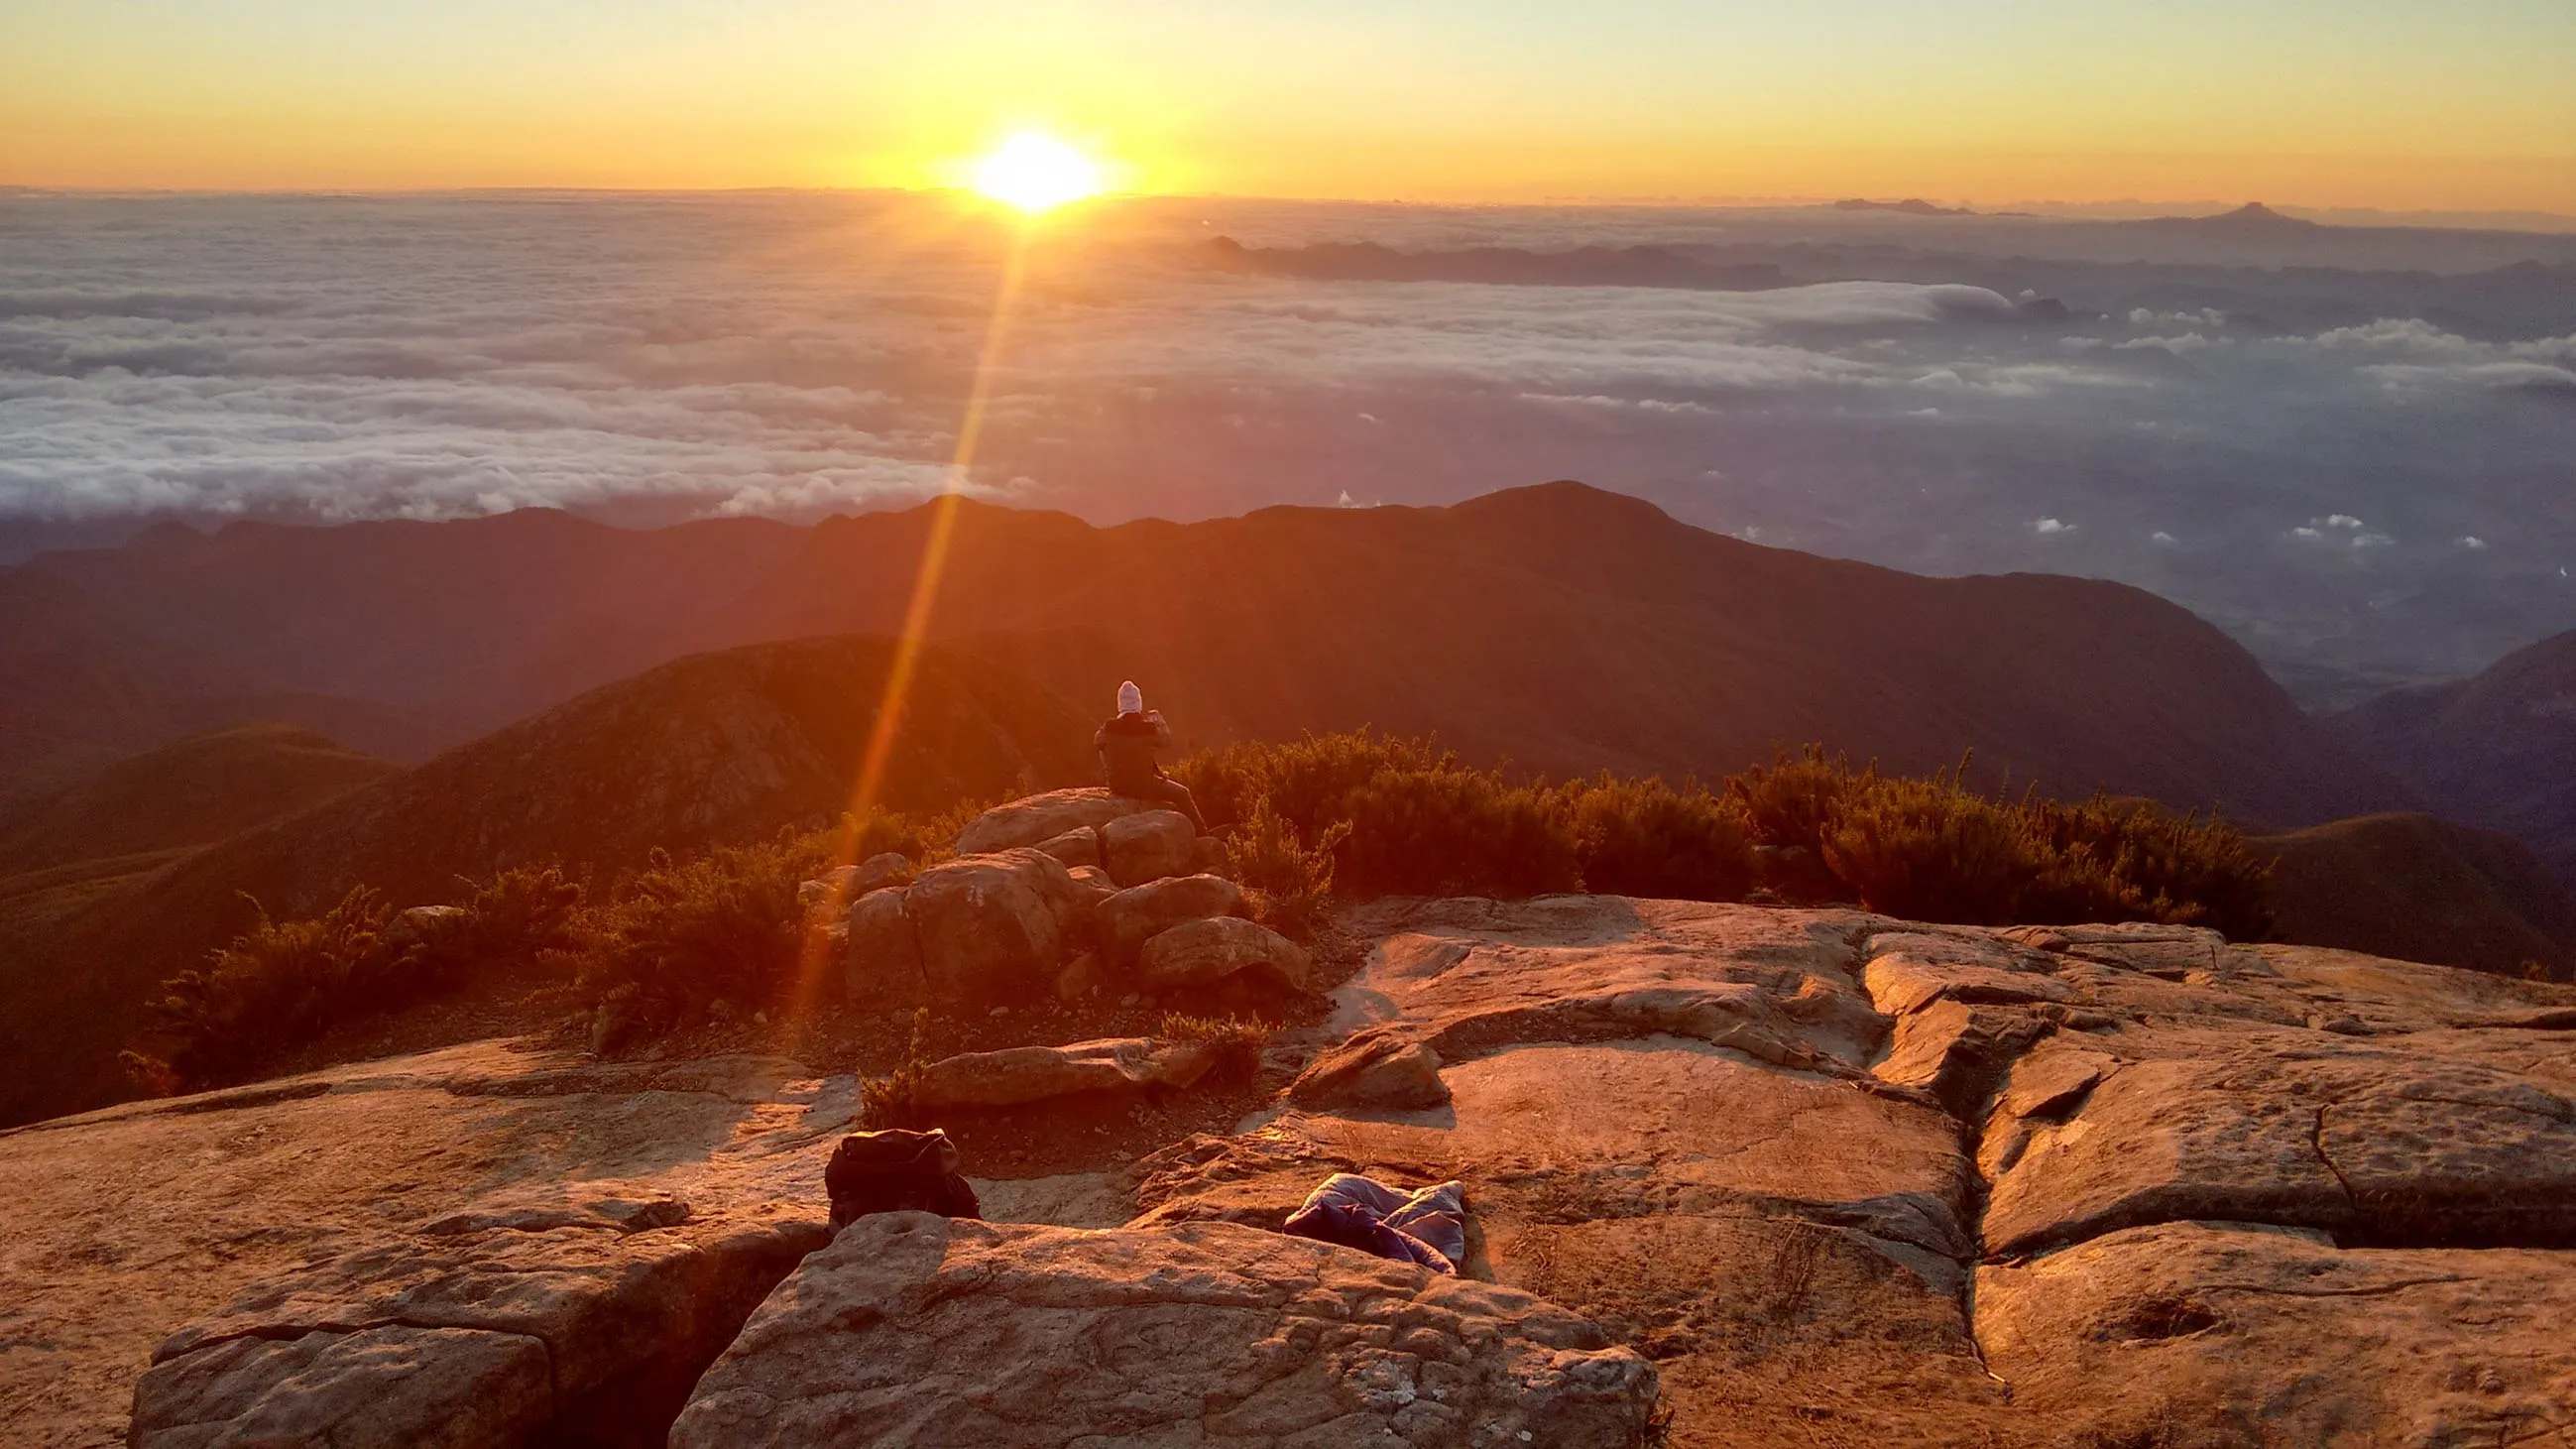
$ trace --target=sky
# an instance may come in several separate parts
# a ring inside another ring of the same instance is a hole
[[[1810,0],[1797,6],[1639,0],[1256,4],[1246,0],[1000,0],[968,6],[809,0],[0,0],[0,185],[129,189],[714,188],[938,185],[1009,130],[1043,128],[1100,154],[1121,190],[1164,193],[1463,202],[1924,195],[1969,204],[2223,198],[2319,208],[2576,213],[2576,14],[2567,0],[1953,0]]]

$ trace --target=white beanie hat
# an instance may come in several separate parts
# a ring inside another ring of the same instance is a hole
[[[1120,684],[1117,695],[1117,711],[1122,715],[1143,713],[1144,705],[1141,690],[1132,680]]]

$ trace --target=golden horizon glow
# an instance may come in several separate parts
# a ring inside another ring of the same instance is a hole
[[[1100,194],[1104,190],[1100,165],[1064,143],[1038,131],[1017,132],[975,164],[972,175],[974,189],[983,196],[1032,215]]]
[[[1605,0],[1579,17],[1539,7],[1383,6],[1340,0],[1289,8],[1229,0],[1175,8],[1138,0],[1000,0],[973,7],[883,7],[758,0],[723,7],[618,5],[614,0],[464,0],[440,8],[346,0],[88,0],[16,7],[0,50],[0,186],[208,190],[406,190],[513,186],[684,190],[759,187],[972,187],[972,160],[1006,130],[1051,135],[1101,167],[1094,186],[1122,193],[1482,204],[1919,196],[1983,208],[2131,203],[2576,214],[2576,9],[2559,0],[2263,0],[2237,5],[2131,0],[2053,7],[1985,0],[1929,8],[1896,0],[1831,0],[1795,7]]]

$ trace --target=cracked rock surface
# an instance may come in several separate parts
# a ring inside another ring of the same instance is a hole
[[[709,1372],[671,1432],[672,1449],[880,1444],[1017,1446],[1098,1445],[1363,1449],[1367,1446],[1555,1446],[1559,1449],[1621,1449],[1635,1442],[1655,1404],[1655,1369],[1585,1320],[1530,1295],[1230,1223],[1097,1231],[950,1221],[922,1213],[861,1218],[778,1289]]]
[[[1359,1170],[1408,1186],[1455,1177],[1467,1183],[1472,1273],[1535,1291],[1589,1317],[1657,1362],[1676,1445],[2177,1445],[2557,1443],[2576,1365],[2560,1333],[2576,1238],[2576,990],[2307,948],[2245,947],[2193,928],[2141,925],[1984,930],[1899,923],[1859,914],[1564,897],[1511,905],[1457,901],[1384,908],[1369,963],[1343,991],[1338,1026],[1435,1050],[1445,1105],[1293,1103],[1236,1135],[1182,1143],[1142,1163],[1139,1222],[1277,1222],[1323,1172]]]
[[[768,1057],[606,1065],[492,1042],[0,1132],[0,1418],[13,1445],[147,1445],[646,1444],[683,1402],[674,1443],[891,1445],[1618,1444],[1658,1402],[1672,1446],[2408,1446],[2576,1443],[2576,989],[2153,925],[1951,928],[1841,912],[1558,896],[1377,904],[1344,922],[1372,944],[1322,1032],[1273,1043],[1280,1072],[1311,1074],[1234,1132],[1177,1142],[1132,1165],[979,1187],[992,1225],[888,1214],[824,1243],[821,1164],[854,1118],[858,1084]],[[1271,1232],[1325,1174],[1348,1169],[1403,1187],[1465,1183],[1469,1250],[1458,1280]]]

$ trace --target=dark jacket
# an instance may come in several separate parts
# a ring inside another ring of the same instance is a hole
[[[1123,714],[1104,723],[1095,734],[1095,745],[1106,768],[1107,782],[1112,792],[1134,795],[1147,783],[1162,778],[1155,752],[1172,744],[1172,732],[1157,710],[1139,714]]]

